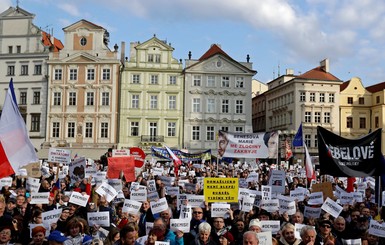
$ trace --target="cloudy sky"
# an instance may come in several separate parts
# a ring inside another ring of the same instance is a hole
[[[354,77],[360,77],[365,87],[385,80],[385,2],[372,0],[170,0],[18,0],[20,7],[36,15],[34,23],[46,31],[53,30],[54,35],[64,42],[62,28],[83,19],[102,26],[110,32],[110,48],[116,43],[120,46],[123,40],[128,48],[130,42],[137,41],[143,42],[149,39],[155,34],[159,39],[166,40],[175,48],[174,57],[185,60],[190,50],[194,59],[198,59],[213,43],[220,44],[223,50],[236,60],[245,62],[246,54],[250,55],[253,68],[259,72],[254,78],[265,83],[285,72],[287,68],[293,69],[296,75],[305,72],[319,65],[321,60],[329,57],[331,73],[344,81]],[[17,0],[0,0],[0,12],[16,4]]]

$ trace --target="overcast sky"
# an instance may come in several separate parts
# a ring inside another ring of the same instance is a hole
[[[187,59],[187,55],[190,50],[194,59],[198,59],[214,43],[220,44],[223,50],[237,61],[246,61],[246,55],[249,54],[253,63],[253,69],[258,71],[254,78],[266,83],[280,74],[284,74],[287,68],[293,69],[296,75],[318,66],[321,60],[329,57],[331,73],[344,81],[358,76],[366,86],[385,81],[385,1],[363,0],[162,0],[19,0],[19,6],[29,12],[35,14],[34,24],[47,31],[53,29],[53,34],[64,42],[62,28],[83,19],[105,27],[110,33],[110,48],[116,43],[120,46],[122,41],[126,42],[126,48],[133,41],[145,42],[155,34],[159,39],[166,40],[175,48],[174,57],[178,59]],[[16,0],[0,0],[0,12],[12,6],[16,6]]]

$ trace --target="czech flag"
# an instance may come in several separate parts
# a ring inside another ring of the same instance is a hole
[[[0,119],[0,178],[6,177],[11,175],[18,171],[18,169],[33,162],[37,162],[39,160],[35,150],[29,138],[25,123],[20,113],[17,103],[12,80],[11,79],[7,93],[4,102]]]

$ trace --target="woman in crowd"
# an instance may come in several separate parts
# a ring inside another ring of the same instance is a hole
[[[189,244],[192,245],[217,245],[210,237],[211,232],[211,228],[210,224],[206,222],[202,222],[198,227],[198,233],[194,240]]]
[[[68,222],[66,230],[67,238],[69,238],[65,241],[65,245],[81,245],[85,235],[88,233],[88,226],[86,221],[81,218],[75,217]]]
[[[148,245],[155,245],[155,242],[158,241],[163,241],[165,237],[163,236],[165,235],[163,230],[162,229],[158,227],[154,227],[149,231],[147,240],[145,244]]]
[[[42,226],[37,226],[32,229],[32,242],[29,243],[29,245],[48,245],[48,241],[45,238],[46,233],[46,229]]]
[[[114,227],[112,228],[111,228],[109,232],[107,237],[104,242],[105,245],[114,245],[118,244],[119,239],[120,241],[120,236],[119,229],[115,227]]]

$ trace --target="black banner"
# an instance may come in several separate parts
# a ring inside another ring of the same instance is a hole
[[[326,174],[337,177],[358,177],[377,176],[381,175],[382,169],[380,162],[382,157],[381,146],[381,133],[382,129],[379,129],[369,134],[357,139],[347,139],[333,133],[319,126],[317,128],[320,174]]]

